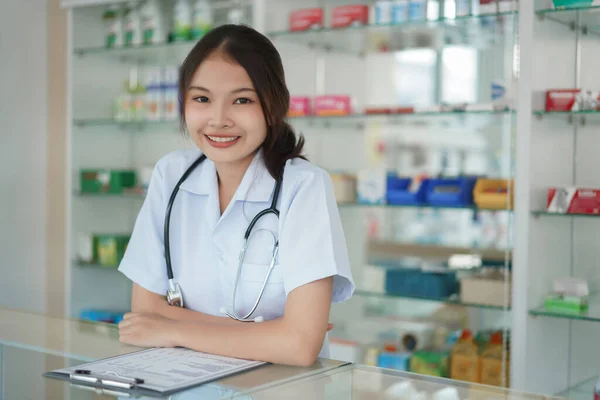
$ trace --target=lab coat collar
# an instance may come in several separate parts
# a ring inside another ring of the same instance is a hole
[[[262,149],[259,149],[248,168],[234,196],[234,200],[257,202],[269,202],[275,186],[275,181],[268,171],[264,162],[263,153]],[[209,195],[213,193],[218,193],[217,176],[215,165],[211,160],[207,159],[185,180],[180,187],[182,190],[199,195]]]

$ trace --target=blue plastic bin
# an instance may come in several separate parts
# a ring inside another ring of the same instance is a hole
[[[473,190],[478,177],[461,177],[459,178],[445,178],[431,179],[427,185],[426,200],[428,204],[434,206],[457,207],[468,207],[474,205],[473,194]],[[457,188],[459,190],[450,193],[436,192],[436,188],[441,186],[452,186]]]
[[[118,324],[123,318],[124,312],[113,311],[107,310],[89,309],[81,310],[80,317],[81,319],[90,321],[111,323]]]
[[[408,191],[413,180],[412,178],[402,178],[395,176],[388,176],[387,181],[387,186],[386,199],[388,204],[397,205],[424,205],[426,202],[426,196],[428,181],[428,179],[424,179],[421,183],[417,191]]]
[[[455,271],[442,273],[436,272],[425,272],[419,269],[397,268],[388,268],[386,272],[385,291],[390,294],[400,296],[421,297],[439,299],[444,299],[450,296],[458,293],[459,285]]]

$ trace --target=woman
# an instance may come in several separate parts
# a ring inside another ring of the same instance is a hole
[[[303,139],[298,140],[285,118],[290,102],[280,55],[268,39],[251,28],[237,25],[225,25],[210,31],[190,52],[180,69],[180,89],[182,125],[199,149],[177,151],[164,157],[156,164],[146,198],[119,270],[133,281],[132,310],[119,325],[121,341],[132,345],[154,347],[184,347],[220,355],[282,364],[308,366],[318,357],[328,357],[326,334],[331,303],[349,299],[354,289],[342,227],[329,175],[302,158]],[[169,201],[178,182],[194,162],[198,164],[181,184],[172,205],[168,235],[164,231]],[[280,212],[263,215],[252,228],[246,250],[240,255],[246,231],[253,217],[272,206]],[[181,286],[185,308],[169,305],[165,295],[177,305],[179,295],[167,275],[168,252],[174,280]],[[169,252],[165,251],[164,237],[168,238]],[[249,315],[262,291],[257,308]],[[251,323],[237,321],[245,317]]]

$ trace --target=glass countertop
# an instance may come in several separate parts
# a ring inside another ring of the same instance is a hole
[[[304,368],[268,364],[258,368],[172,395],[170,399],[221,399],[226,398],[249,399],[405,399],[427,400],[506,399],[508,395],[513,399],[542,400],[550,397],[522,393],[500,388],[480,385],[374,367],[351,364],[333,360],[319,359],[313,366]],[[126,398],[121,392],[95,392],[93,388],[76,386],[65,381],[44,377],[44,372],[79,365],[92,360],[123,354],[141,349],[120,344],[116,327],[112,325],[57,318],[49,316],[0,308],[0,399],[7,400],[29,398],[68,399],[73,400]]]
[[[439,400],[458,400],[477,399],[484,400],[528,399],[533,400],[552,399],[552,397],[518,392],[507,389],[455,381],[447,379],[361,365],[349,365],[303,379],[296,380],[288,384],[255,390],[249,393],[250,398],[255,400],[294,399],[349,399],[356,400],[395,399],[426,400],[430,399]]]

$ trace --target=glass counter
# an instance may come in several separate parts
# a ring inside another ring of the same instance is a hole
[[[275,365],[271,364],[172,395],[170,399],[221,399],[225,398],[246,399],[415,399],[421,400],[504,399],[508,397],[516,399],[546,399],[550,397],[516,392],[506,389],[480,385],[368,366],[349,364],[335,360],[319,359],[313,366],[304,368]],[[27,398],[69,399],[103,399],[126,398],[127,394],[79,386],[63,381],[42,377],[48,371],[78,365],[99,358],[104,358],[138,350],[138,348],[119,344],[116,327],[105,324],[70,320],[0,308],[0,398],[4,400]]]

